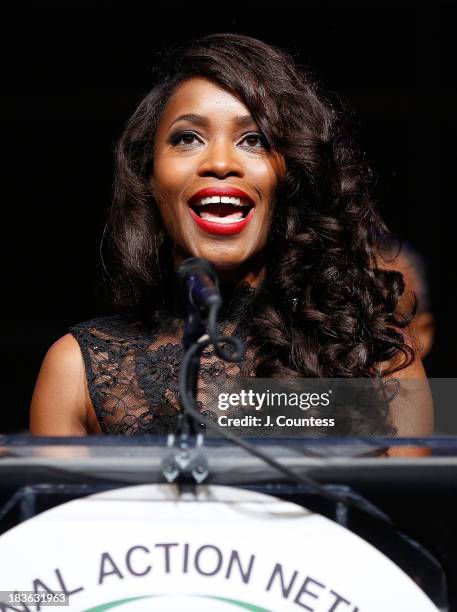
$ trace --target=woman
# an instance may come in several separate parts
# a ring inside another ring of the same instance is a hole
[[[423,369],[408,335],[408,319],[395,313],[404,286],[401,274],[378,266],[378,243],[387,232],[372,203],[370,174],[348,136],[343,113],[336,110],[308,73],[301,73],[287,54],[257,40],[240,35],[216,33],[169,55],[158,72],[158,85],[144,98],[128,123],[117,149],[115,194],[108,224],[117,266],[112,278],[118,302],[129,308],[130,315],[102,318],[79,325],[52,346],[44,360],[32,401],[31,432],[42,435],[84,435],[90,433],[163,433],[174,429],[179,408],[176,392],[181,353],[182,313],[174,298],[173,273],[180,261],[193,255],[209,260],[218,270],[225,302],[221,330],[241,335],[247,346],[247,357],[242,367],[221,363],[210,350],[204,354],[199,397],[203,410],[208,410],[212,382],[240,376],[287,378],[306,377],[383,377],[424,378]],[[428,435],[432,429],[431,407],[427,401],[408,412],[354,409],[343,433],[372,434]]]

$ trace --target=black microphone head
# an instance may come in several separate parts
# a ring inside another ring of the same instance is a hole
[[[176,276],[179,287],[179,291],[182,295],[187,303],[206,311],[213,306],[219,307],[222,303],[222,298],[219,292],[218,283],[218,277],[215,269],[207,260],[200,258],[189,258],[178,267]]]
[[[178,268],[176,272],[181,289],[186,290],[187,288],[187,278],[192,274],[202,273],[207,275],[218,288],[218,277],[215,269],[211,263],[202,258],[193,257],[185,260]]]

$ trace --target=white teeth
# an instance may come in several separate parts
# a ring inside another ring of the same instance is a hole
[[[221,196],[208,196],[195,201],[195,206],[199,207],[203,207],[210,204],[219,204],[217,203],[228,204],[238,207],[238,210],[235,210],[229,214],[220,214],[222,215],[213,214],[203,208],[201,208],[197,211],[201,218],[209,222],[227,224],[235,224],[244,220],[243,212],[246,212],[245,208],[253,205],[248,199],[219,195]]]
[[[244,206],[240,198],[224,196],[211,196],[209,197],[204,197],[199,200],[199,205],[204,205],[216,203],[226,203],[238,206]]]
[[[236,223],[244,219],[241,211],[239,212],[235,212],[229,215],[222,217],[217,216],[203,210],[200,214],[201,218],[211,222],[215,222],[219,223],[226,224]]]

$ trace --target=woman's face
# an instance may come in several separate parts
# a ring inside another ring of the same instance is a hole
[[[235,96],[204,78],[191,78],[178,85],[161,116],[155,138],[153,175],[151,181],[152,191],[159,207],[166,229],[176,245],[177,259],[192,256],[205,258],[221,270],[230,270],[258,254],[266,242],[270,226],[276,189],[285,169],[283,159],[276,153],[267,150],[262,135],[247,109]]]

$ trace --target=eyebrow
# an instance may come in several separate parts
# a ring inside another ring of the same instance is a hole
[[[178,117],[170,124],[170,128],[179,121],[188,121],[202,127],[207,127],[210,121],[205,117],[201,115],[191,113],[189,114],[183,114]],[[236,126],[242,128],[257,125],[251,115],[242,115],[234,117],[233,122]]]

